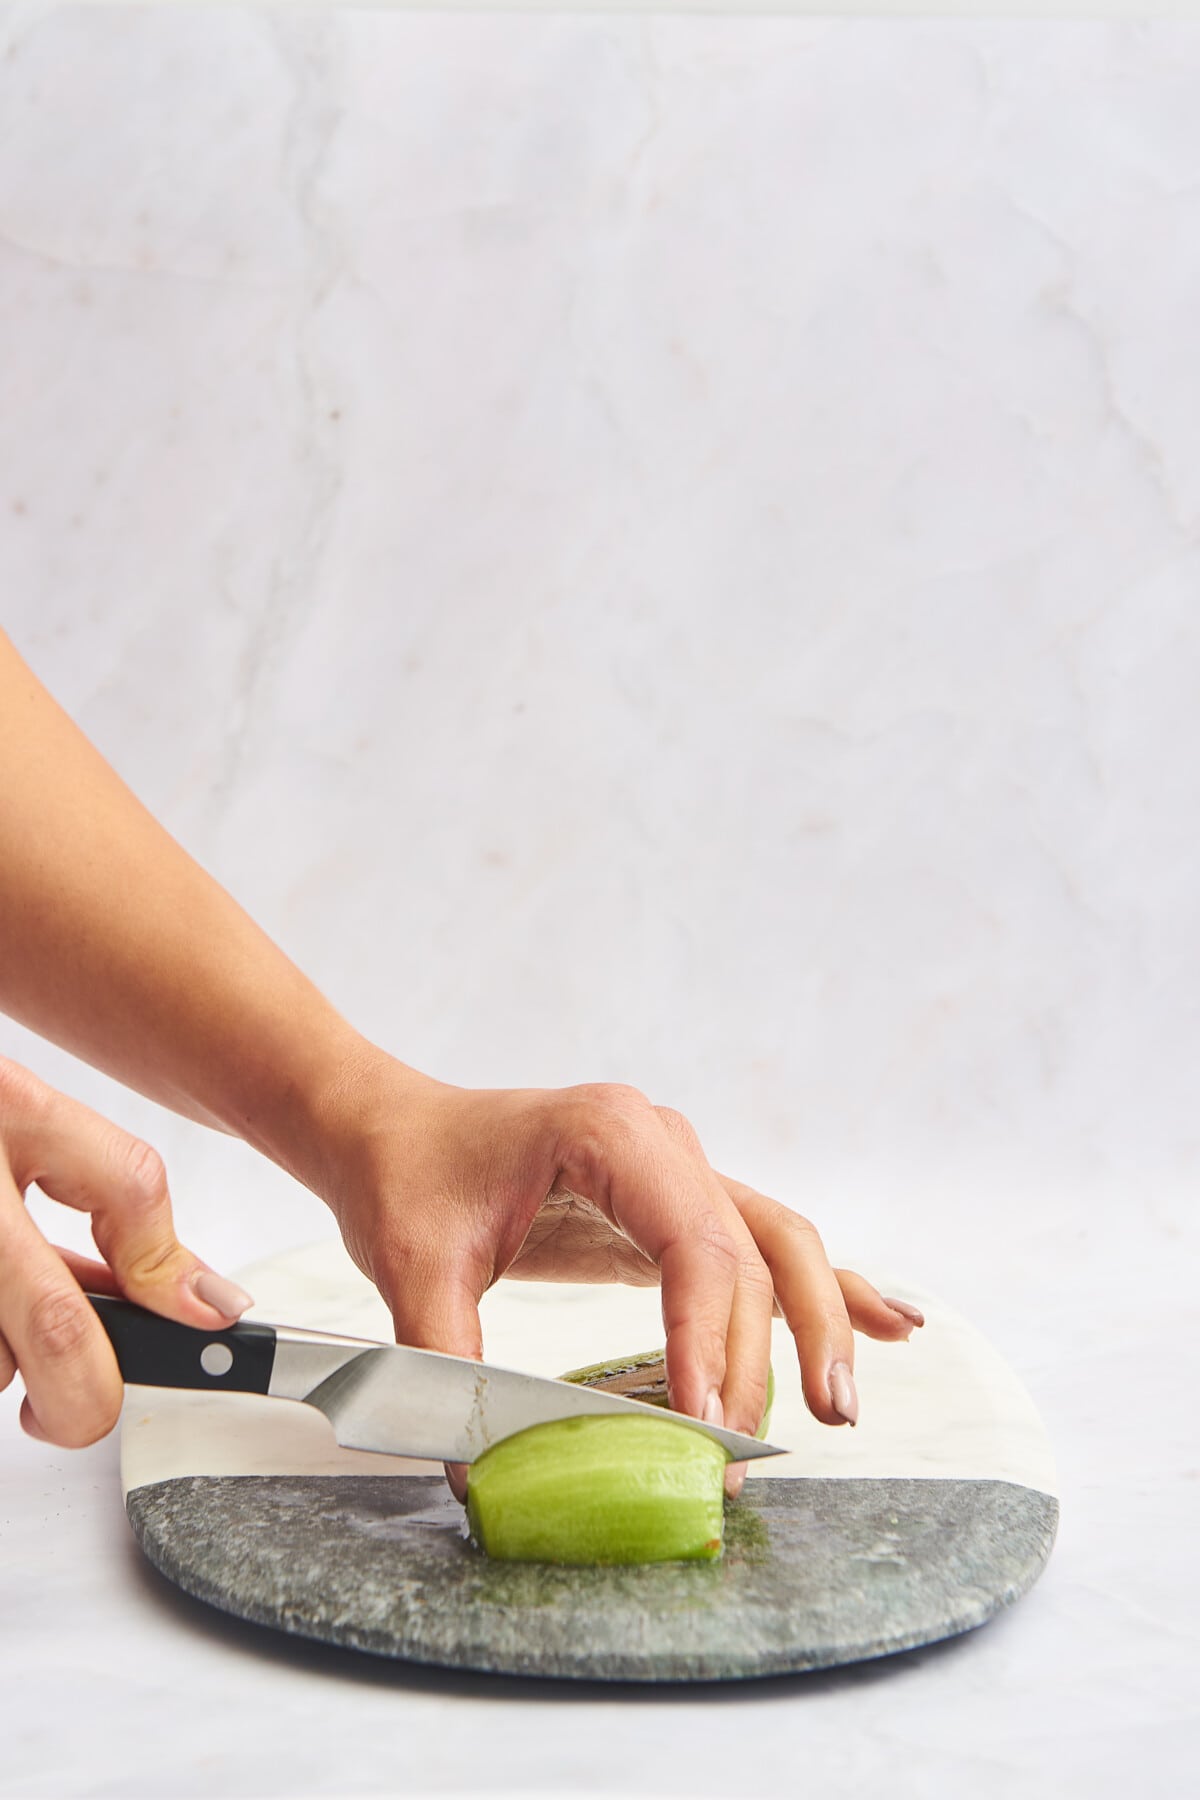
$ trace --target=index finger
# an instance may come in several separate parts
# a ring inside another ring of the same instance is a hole
[[[22,1109],[6,1120],[5,1138],[13,1177],[20,1192],[35,1182],[49,1197],[92,1216],[92,1234],[107,1265],[111,1268],[123,1294],[150,1309],[201,1329],[239,1317],[252,1300],[240,1287],[207,1268],[176,1236],[165,1168],[156,1151],[79,1102],[29,1077]]]
[[[826,1254],[820,1235],[811,1221],[741,1183],[722,1177],[769,1267],[779,1305],[797,1346],[806,1403],[815,1418],[828,1425],[857,1424],[858,1398],[853,1376],[854,1356],[853,1330],[843,1290]]]
[[[589,1097],[560,1163],[561,1183],[595,1202],[660,1268],[668,1382],[674,1408],[718,1426],[724,1419],[721,1394],[726,1372],[726,1345],[738,1274],[739,1246],[735,1230],[706,1182],[698,1178],[647,1100],[618,1089],[607,1095]],[[729,1214],[737,1214],[725,1196]]]

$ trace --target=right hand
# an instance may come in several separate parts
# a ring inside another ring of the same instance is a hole
[[[479,1298],[502,1275],[561,1281],[615,1281],[661,1285],[669,1393],[675,1410],[752,1435],[764,1416],[775,1311],[785,1317],[794,1337],[808,1408],[825,1425],[854,1425],[859,1409],[852,1376],[855,1330],[882,1341],[904,1341],[923,1321],[919,1310],[884,1298],[862,1275],[832,1267],[814,1225],[785,1206],[712,1168],[689,1121],[627,1086],[591,1083],[564,1089],[462,1089],[431,1080],[367,1044],[343,1067],[323,1109],[324,1134],[303,1178],[334,1208],[349,1253],[389,1303],[399,1342],[469,1357],[482,1356]],[[726,1492],[735,1493],[746,1467],[730,1465]],[[461,1499],[465,1473],[451,1465],[447,1474]]]
[[[176,1239],[164,1167],[157,1152],[84,1106],[49,1087],[24,1068],[0,1056],[0,1391],[7,1387],[19,1369],[27,1389],[19,1417],[28,1434],[68,1448],[96,1442],[113,1428],[121,1410],[123,1385],[112,1348],[84,1291],[124,1296],[161,1315],[201,1329],[226,1328],[251,1304],[249,1295],[208,1268]],[[104,1261],[98,1262],[52,1246],[42,1236],[24,1206],[24,1191],[34,1183],[52,1199],[92,1215],[92,1235]]]

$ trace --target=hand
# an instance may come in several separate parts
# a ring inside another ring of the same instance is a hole
[[[114,1353],[83,1291],[122,1295],[162,1315],[199,1328],[227,1327],[250,1303],[249,1296],[204,1265],[175,1238],[165,1172],[156,1152],[87,1108],[48,1087],[24,1068],[0,1057],[0,1391],[20,1369],[27,1389],[19,1417],[28,1434],[67,1447],[85,1446],[108,1433],[119,1418],[123,1389]],[[55,1201],[92,1214],[92,1230],[103,1264],[51,1246],[42,1236],[23,1205],[24,1192],[34,1182]]]
[[[797,1340],[808,1406],[824,1423],[854,1422],[853,1327],[887,1339],[907,1336],[911,1322],[858,1276],[830,1268],[816,1229],[760,1194],[713,1171],[687,1121],[623,1086],[469,1092],[429,1080],[367,1045],[240,909],[156,824],[54,703],[0,632],[0,941],[0,1006],[27,1025],[189,1117],[240,1135],[331,1203],[352,1254],[385,1294],[401,1339],[470,1355],[481,1353],[478,1298],[501,1274],[661,1281],[671,1398],[678,1409],[752,1432],[764,1406],[772,1308],[782,1309]],[[167,1315],[208,1327],[222,1302],[212,1276],[175,1242],[161,1166],[153,1154],[7,1065],[0,1128],[6,1160],[0,1200],[0,1328],[30,1387],[28,1417],[63,1442],[87,1441],[113,1422],[118,1396],[112,1359],[69,1274],[76,1259],[56,1256],[35,1232],[18,1201],[28,1181],[95,1214],[94,1236],[122,1290]]]
[[[661,1285],[669,1388],[675,1409],[753,1434],[765,1408],[772,1312],[785,1316],[797,1344],[807,1406],[825,1424],[855,1423],[858,1406],[853,1380],[854,1328],[878,1339],[905,1340],[921,1314],[889,1304],[861,1275],[831,1268],[816,1228],[789,1209],[712,1169],[689,1122],[626,1086],[590,1085],[558,1090],[465,1090],[434,1082],[368,1048],[342,1076],[329,1122],[321,1176],[310,1183],[332,1204],[351,1256],[384,1294],[400,1341],[472,1357],[483,1355],[478,1299],[501,1276]]]

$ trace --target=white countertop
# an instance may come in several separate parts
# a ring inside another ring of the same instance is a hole
[[[442,1077],[487,1085],[621,1078],[688,1113],[715,1161],[810,1212],[840,1262],[908,1269],[992,1337],[1030,1388],[1055,1441],[1064,1519],[1047,1574],[1015,1611],[966,1639],[887,1663],[736,1692],[591,1696],[425,1674],[280,1641],[191,1606],[144,1566],[122,1517],[115,1442],[69,1456],[20,1437],[14,1392],[0,1398],[0,1795],[218,1795],[870,1793],[944,1800],[1182,1792],[1200,1753],[1195,1080],[1200,1063],[1200,412],[1196,391],[1200,227],[1200,28],[1186,26],[80,8],[0,7],[0,613],[19,646],[143,796],[369,1034]],[[331,1229],[320,1204],[265,1166],[0,1024],[0,1047],[152,1139],[167,1157],[183,1232],[227,1270]]]

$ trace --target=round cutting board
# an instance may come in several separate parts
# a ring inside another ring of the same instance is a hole
[[[726,1551],[719,1563],[600,1569],[492,1564],[472,1547],[438,1465],[340,1449],[325,1418],[306,1406],[251,1397],[129,1388],[122,1425],[122,1475],[130,1521],[148,1558],[184,1590],[239,1617],[308,1637],[420,1663],[511,1674],[652,1682],[747,1678],[824,1667],[888,1654],[975,1628],[1026,1593],[1047,1561],[1057,1526],[1056,1480],[1047,1437],[1028,1394],[996,1350],[958,1314],[909,1283],[888,1277],[881,1290],[921,1305],[927,1324],[904,1345],[855,1338],[860,1420],[856,1429],[823,1427],[806,1411],[791,1336],[776,1324],[776,1400],[769,1434],[791,1454],[753,1464],[741,1499],[727,1508]],[[662,1339],[656,1290],[503,1283],[482,1305],[488,1360],[546,1375],[651,1346]],[[242,1273],[260,1319],[389,1341],[391,1323],[379,1297],[335,1243],[295,1250]]]

